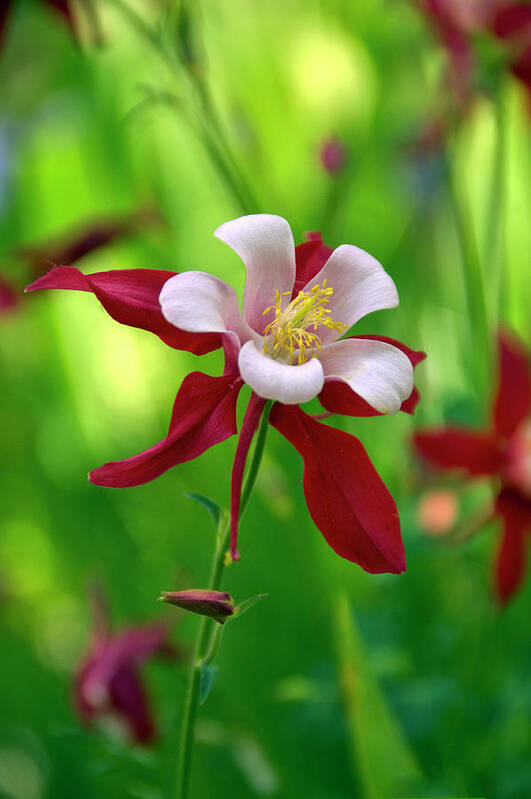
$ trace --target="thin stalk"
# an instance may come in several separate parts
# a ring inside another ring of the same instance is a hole
[[[206,151],[234,196],[242,211],[247,214],[256,212],[259,207],[253,191],[242,172],[231,150],[207,85],[203,78],[192,65],[184,64],[184,70],[199,97],[202,114],[201,127],[201,139]],[[149,43],[152,48],[174,75],[181,62],[165,45],[159,36],[130,5],[122,0],[110,0],[143,39]]]
[[[176,794],[177,799],[186,799],[189,790],[196,719],[199,705],[202,670],[203,665],[211,663],[217,652],[221,635],[218,623],[204,616],[200,624],[190,671],[181,730],[181,739],[178,763],[177,789]],[[240,519],[248,503],[255,484],[264,449],[267,433],[269,412],[272,404],[271,400],[265,405],[256,437],[256,441],[251,461],[249,465],[242,494],[240,510]],[[216,547],[212,564],[208,590],[216,591],[220,590],[223,574],[230,532],[230,521],[227,513],[223,513],[218,529]],[[212,624],[217,625],[211,634]]]
[[[468,312],[473,344],[471,350],[472,356],[468,367],[475,378],[476,387],[480,396],[484,396],[487,382],[487,372],[489,360],[490,340],[482,271],[470,207],[467,202],[464,186],[458,184],[450,163],[447,160],[446,169],[450,196],[455,226],[463,264],[463,274]]]
[[[492,287],[492,317],[497,320],[505,303],[504,264],[503,225],[505,202],[505,169],[506,133],[503,86],[499,86],[494,108],[495,118],[495,138],[489,201],[488,202],[486,226],[484,241],[484,261],[489,282]]]

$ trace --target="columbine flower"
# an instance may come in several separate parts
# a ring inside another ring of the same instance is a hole
[[[160,601],[177,606],[185,610],[210,617],[219,623],[224,624],[226,619],[234,614],[234,604],[232,598],[229,593],[217,591],[197,589],[190,589],[185,591],[173,592],[164,591],[158,601]]]
[[[421,455],[440,469],[461,469],[470,477],[489,476],[499,479],[499,488],[495,504],[495,511],[502,521],[503,533],[496,559],[495,578],[498,599],[504,604],[514,593],[524,577],[526,540],[531,529],[531,374],[528,357],[522,345],[505,333],[499,335],[499,383],[493,409],[491,430],[475,431],[452,427],[418,433],[413,440]]]
[[[231,499],[231,554],[237,559],[236,541],[242,479],[247,452],[267,400],[274,401],[268,421],[297,448],[305,462],[304,489],[310,514],[332,548],[342,557],[357,562],[368,572],[402,572],[406,567],[396,506],[358,439],[322,424],[296,406],[317,397],[327,412],[369,417],[401,410],[412,413],[419,397],[413,386],[413,367],[426,356],[383,336],[355,336],[339,340],[344,332],[369,312],[398,305],[396,286],[378,261],[356,246],[342,245],[332,252],[316,233],[296,248],[288,222],[277,215],[252,215],[224,223],[215,234],[239,254],[248,270],[241,314],[235,291],[223,281],[205,272],[190,271],[177,274],[160,270],[123,270],[84,275],[74,268],[57,267],[31,285],[29,290],[59,288],[93,292],[111,316],[121,323],[152,331],[170,346],[202,355],[223,345],[226,363],[224,375],[215,378],[195,371],[185,378],[177,395],[167,437],[148,450],[124,461],[109,463],[90,473],[92,483],[115,487],[139,485],[157,477],[172,466],[191,459],[237,432],[235,412],[237,398],[244,381],[253,391],[243,422],[233,467]]]
[[[95,721],[124,729],[128,738],[138,743],[147,744],[153,740],[156,734],[155,724],[138,671],[143,662],[157,653],[169,654],[172,650],[166,642],[169,628],[160,624],[134,627],[115,633],[111,632],[106,619],[101,617],[96,622],[90,650],[80,665],[75,678],[74,695],[76,707],[80,718],[90,727]]]

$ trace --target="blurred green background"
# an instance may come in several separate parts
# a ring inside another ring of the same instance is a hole
[[[203,268],[243,289],[243,270],[238,258],[211,235],[218,224],[250,210],[277,213],[289,219],[297,242],[307,230],[320,230],[329,246],[353,242],[376,256],[392,274],[401,296],[400,308],[363,319],[358,331],[389,334],[430,355],[416,371],[422,399],[414,418],[339,419],[336,424],[360,437],[399,506],[408,561],[404,576],[369,575],[332,553],[308,516],[301,487],[302,462],[287,442],[271,429],[261,473],[241,530],[241,562],[228,568],[224,585],[237,600],[266,591],[270,596],[225,632],[215,688],[200,712],[191,796],[332,799],[393,796],[525,798],[530,796],[528,584],[502,613],[494,604],[490,568],[498,537],[495,523],[458,548],[424,533],[417,516],[419,498],[435,481],[416,464],[409,443],[413,427],[450,420],[480,426],[485,420],[492,388],[492,339],[470,316],[447,179],[448,168],[466,196],[478,244],[490,334],[500,318],[529,340],[530,162],[528,109],[521,88],[507,78],[503,94],[504,145],[501,178],[495,174],[497,127],[494,103],[480,98],[453,138],[449,156],[411,147],[425,121],[437,110],[444,56],[417,10],[407,2],[316,0],[205,0],[177,24],[170,5],[139,0],[80,2],[75,6],[78,40],[47,4],[29,1],[13,3],[0,56],[0,271],[19,290],[33,278],[19,250],[73,233],[92,221],[150,209],[161,219],[134,225],[132,233],[85,257],[77,266],[88,272],[120,267]],[[156,747],[144,750],[82,728],[71,706],[72,675],[90,638],[89,586],[96,580],[106,587],[116,626],[163,619],[178,622],[180,612],[154,604],[159,591],[206,585],[214,535],[204,510],[182,495],[201,491],[226,506],[234,438],[140,488],[115,491],[89,485],[88,469],[137,453],[164,437],[176,388],[191,369],[220,373],[220,353],[199,358],[167,348],[153,335],[115,324],[90,295],[58,292],[27,296],[0,318],[0,796],[16,799],[74,797],[169,797],[186,676],[186,665],[152,661],[144,671],[160,728]],[[336,135],[346,146],[346,166],[336,175],[327,174],[318,157],[322,142]],[[444,479],[459,495],[463,518],[480,507],[488,491]],[[173,638],[190,653],[198,621],[182,617]],[[188,62],[160,56],[159,40],[170,53],[189,46]],[[501,233],[493,255],[492,213]]]

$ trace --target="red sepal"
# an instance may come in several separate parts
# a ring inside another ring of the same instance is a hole
[[[333,550],[343,558],[357,563],[365,570],[372,573],[402,573],[406,565],[397,509],[394,501],[372,464],[359,440],[348,434],[325,425],[313,419],[296,406],[288,406],[277,403],[272,408],[270,422],[298,451],[305,463],[303,483],[308,508],[313,520]]]
[[[213,377],[194,371],[184,379],[175,400],[168,435],[160,442],[144,452],[123,461],[107,463],[91,472],[88,479],[94,484],[109,487],[120,488],[141,485],[154,479],[173,466],[195,458],[209,448],[236,433],[236,403],[243,382],[236,374]]]
[[[441,470],[462,469],[471,476],[495,474],[501,465],[501,458],[495,437],[486,433],[449,427],[438,430],[425,431],[420,433],[416,433],[414,437],[414,445],[422,457]]]
[[[113,270],[85,275],[76,267],[58,266],[29,285],[25,291],[32,291],[46,289],[64,289],[93,292],[111,317],[122,324],[146,330],[155,334],[165,343],[171,347],[201,355],[221,347],[221,338],[220,334],[200,333],[192,333],[180,330],[168,322],[162,314],[158,298],[164,283],[177,273],[168,270],[148,269],[135,269]]]
[[[503,522],[503,532],[495,563],[495,584],[498,601],[503,605],[512,597],[521,584],[525,575],[527,538],[531,529],[531,500],[510,489],[502,489],[496,500],[496,509]]]
[[[520,424],[531,412],[531,371],[528,354],[522,344],[506,332],[501,332],[498,337],[499,359],[499,385],[494,405],[494,428],[499,435],[508,437],[512,435]]]

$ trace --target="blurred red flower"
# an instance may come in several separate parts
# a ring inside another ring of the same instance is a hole
[[[165,625],[158,624],[131,627],[115,633],[111,632],[106,616],[99,606],[94,629],[92,643],[77,672],[74,685],[74,698],[76,709],[82,721],[90,726],[95,722],[108,723],[124,730],[128,740],[147,745],[156,737],[155,721],[138,671],[143,662],[156,654],[172,654],[173,650],[166,642],[169,630]]]
[[[467,107],[474,93],[473,76],[477,61],[472,37],[478,34],[491,34],[504,45],[507,68],[522,82],[531,96],[531,5],[527,3],[498,0],[418,0],[417,4],[427,17],[447,52],[449,59],[449,77],[452,91],[462,110]]]
[[[531,529],[531,372],[528,354],[521,343],[505,332],[499,334],[499,382],[492,411],[492,426],[484,432],[451,427],[417,433],[414,438],[414,444],[420,454],[439,469],[446,470],[461,469],[470,477],[490,476],[499,479],[499,489],[495,503],[495,512],[502,522],[503,532],[495,564],[495,583],[498,600],[503,604],[514,594],[524,578],[527,540]]]
[[[231,505],[231,554],[237,559],[236,541],[243,474],[247,453],[268,398],[274,402],[268,421],[295,447],[305,462],[303,484],[309,512],[330,546],[339,555],[362,566],[366,571],[400,573],[406,568],[397,507],[357,438],[323,424],[297,406],[317,396],[327,412],[356,416],[376,416],[401,410],[412,414],[420,396],[413,384],[413,369],[426,355],[386,336],[354,336],[338,341],[344,330],[370,311],[397,306],[399,298],[392,279],[372,256],[349,244],[333,250],[323,244],[320,234],[309,234],[309,240],[295,247],[287,221],[268,214],[243,217],[221,226],[215,234],[235,249],[248,268],[242,316],[234,290],[224,282],[204,272],[192,271],[179,273],[153,269],[116,270],[85,275],[73,267],[56,267],[27,289],[69,289],[94,293],[108,313],[118,322],[154,333],[171,347],[200,355],[225,347],[225,373],[215,378],[197,371],[186,376],[176,396],[167,436],[153,447],[127,460],[108,463],[90,473],[91,482],[112,488],[145,484],[175,465],[191,460],[237,432],[236,401],[245,380],[253,390],[236,449],[232,478]],[[338,291],[325,310],[322,305],[333,292],[332,286]]]

